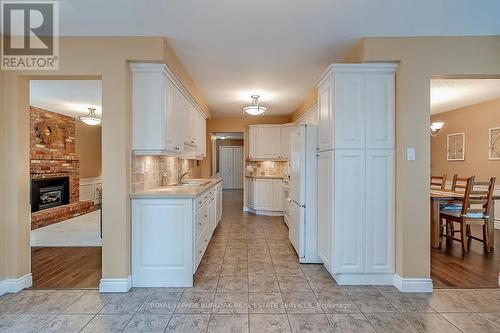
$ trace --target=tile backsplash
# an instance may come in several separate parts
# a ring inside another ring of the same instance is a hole
[[[250,175],[265,176],[284,176],[288,175],[288,161],[247,161],[247,167],[246,174]]]
[[[177,176],[180,170],[189,170],[193,173],[191,177],[195,176],[196,170],[195,171],[196,160],[186,160],[175,157],[157,156],[144,156],[132,155],[131,162],[131,193],[134,193],[158,187],[172,184],[177,182]],[[144,163],[144,174],[141,173],[141,163]]]

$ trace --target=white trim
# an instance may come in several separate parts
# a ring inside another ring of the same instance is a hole
[[[102,293],[107,292],[113,293],[126,292],[130,290],[132,286],[132,276],[128,276],[127,278],[103,278],[100,280],[99,291],[100,292]]]
[[[317,102],[313,105],[303,114],[294,122],[295,127],[296,126],[300,124],[306,119],[313,114],[313,113],[318,111],[318,106]]]
[[[333,277],[339,285],[393,285],[393,273],[337,273],[332,275]]]
[[[283,212],[281,211],[270,211],[258,210],[251,208],[247,207],[244,207],[244,212],[245,211],[252,213],[256,215],[271,216],[283,216]],[[246,211],[245,208],[247,209]]]
[[[499,272],[498,283],[500,287],[500,274]]]
[[[433,292],[433,284],[432,279],[428,278],[403,278],[397,274],[394,274],[393,285],[397,288],[402,292]]]
[[[332,73],[357,73],[355,72],[370,73],[391,74],[395,73],[398,66],[400,62],[365,62],[361,63],[338,63],[330,64],[317,81],[315,85],[319,87]]]
[[[32,286],[32,275],[33,274],[29,273],[19,278],[13,279],[5,279],[1,281],[0,282],[0,296],[6,293],[16,293],[26,288],[28,288]]]

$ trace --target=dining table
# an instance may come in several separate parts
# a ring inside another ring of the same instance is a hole
[[[430,240],[432,248],[439,248],[441,243],[440,230],[440,225],[439,221],[440,217],[440,208],[445,205],[454,202],[459,202],[463,201],[464,193],[450,190],[431,189],[430,194],[431,215],[430,218],[431,239]],[[489,217],[488,221],[489,239],[490,250],[494,250],[494,223],[495,209],[494,201],[500,199],[500,195],[494,195],[491,204]]]

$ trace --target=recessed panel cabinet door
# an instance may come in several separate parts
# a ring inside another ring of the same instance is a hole
[[[234,147],[233,150],[233,188],[236,189],[243,189],[244,173],[244,168],[243,147]]]
[[[259,127],[257,137],[257,150],[255,153],[255,158],[281,158],[281,127]]]
[[[319,88],[318,95],[318,113],[319,117],[318,142],[318,150],[323,151],[329,150],[333,148],[334,119],[333,112],[334,114],[333,105],[333,80],[328,80]]]
[[[254,182],[254,191],[255,205],[255,209],[260,210],[265,210],[270,211],[272,210],[273,192],[273,184],[272,179],[255,179]]]
[[[395,145],[395,83],[394,74],[366,74],[365,81],[366,94],[365,103],[366,125],[366,148],[375,148],[394,149]]]
[[[275,211],[281,211],[283,210],[282,189],[282,180],[280,179],[273,179],[272,182],[273,199],[272,200],[272,210]]]
[[[193,278],[193,248],[192,199],[133,199],[132,204],[132,278],[134,287],[187,287],[192,286]]]
[[[252,178],[248,178],[246,182],[247,196],[247,206],[250,208],[254,208],[255,204],[254,200],[255,196],[254,186],[254,182]]]
[[[394,241],[395,236],[394,232],[395,216],[395,171],[394,150],[367,150],[366,155],[366,244],[366,272],[375,273],[394,273]]]
[[[365,130],[364,75],[363,73],[340,73],[335,75],[335,95],[334,99],[335,117],[335,148],[363,148],[365,145]]]
[[[317,169],[318,185],[318,205],[317,209],[318,215],[318,255],[328,269],[331,269],[331,265],[333,237],[332,228],[334,223],[332,214],[333,212],[333,190],[334,186],[333,182],[334,172],[334,153],[332,151],[318,153]]]
[[[223,188],[228,189],[234,189],[234,170],[233,161],[234,157],[233,152],[233,147],[220,147],[220,158],[219,167],[223,181]]]
[[[345,150],[339,149],[335,151],[335,174],[334,178],[335,186],[334,199],[335,197],[334,226],[334,268],[335,273],[359,273],[364,272],[365,266],[365,165],[365,150]]]

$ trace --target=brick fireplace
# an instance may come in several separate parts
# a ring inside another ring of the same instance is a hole
[[[32,219],[31,228],[32,230],[88,213],[98,208],[93,201],[79,201],[79,161],[75,151],[75,122],[74,118],[30,106],[30,164]],[[45,123],[57,127],[57,135],[55,139],[44,140],[43,132]]]

